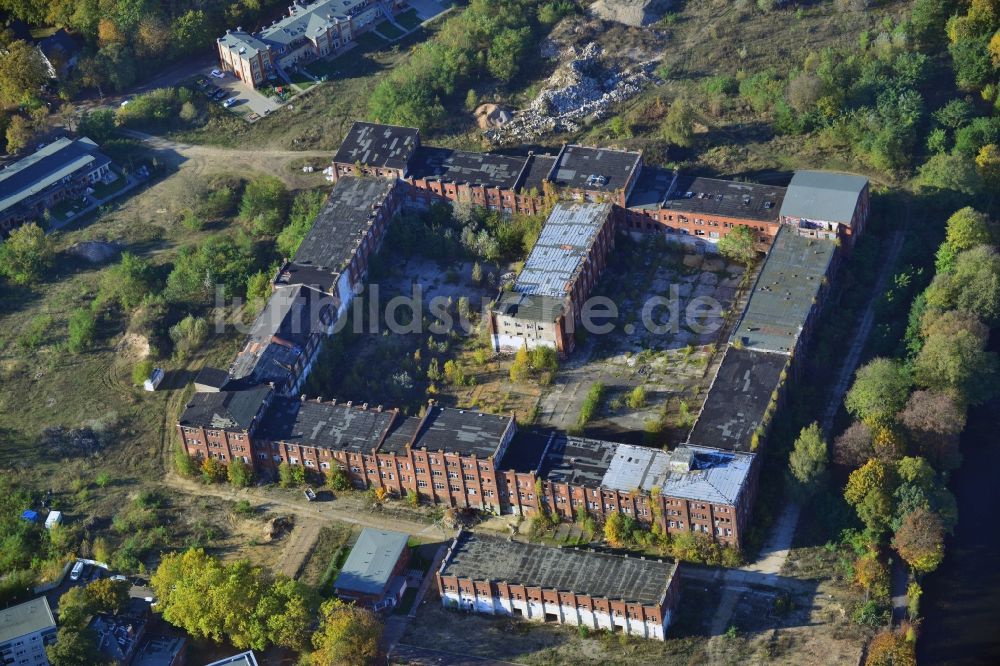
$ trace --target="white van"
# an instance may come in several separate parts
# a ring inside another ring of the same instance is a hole
[[[72,569],[70,576],[71,580],[76,581],[81,577],[84,567],[84,562],[80,561],[77,561]]]

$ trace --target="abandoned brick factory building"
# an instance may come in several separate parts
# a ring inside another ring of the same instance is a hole
[[[451,545],[435,576],[442,604],[462,610],[566,624],[663,640],[679,598],[678,563],[530,544],[462,532]]]
[[[601,519],[617,511],[672,533],[696,531],[733,546],[742,544],[752,509],[759,473],[756,452],[783,397],[788,377],[794,377],[838,264],[866,224],[869,208],[868,181],[860,176],[797,171],[788,188],[692,177],[643,165],[641,153],[566,145],[555,155],[502,156],[423,147],[418,130],[355,122],[333,160],[331,196],[295,255],[275,275],[272,296],[230,369],[203,373],[177,427],[186,452],[195,458],[240,459],[270,477],[280,464],[301,465],[321,475],[339,468],[357,488],[377,487],[398,495],[415,491],[425,501],[498,513],[534,514],[542,510],[567,519],[582,511]],[[365,281],[370,257],[378,250],[388,224],[400,210],[462,200],[507,213],[551,212],[512,290],[501,293],[488,318],[495,349],[550,345],[565,355],[572,351],[572,325],[605,265],[617,231],[662,233],[673,239],[707,247],[739,225],[751,227],[766,256],[687,441],[672,452],[553,433],[518,432],[516,417],[429,405],[415,418],[378,405],[312,399],[298,394],[325,337],[331,334]]]

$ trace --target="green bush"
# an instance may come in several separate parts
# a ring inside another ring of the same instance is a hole
[[[67,348],[74,353],[80,353],[90,348],[93,343],[96,331],[96,314],[88,307],[75,309],[70,317],[68,324],[68,333]]]
[[[578,420],[578,426],[581,428],[591,421],[599,408],[604,391],[604,386],[600,383],[594,383],[588,391],[581,408]]]
[[[299,487],[305,484],[305,467],[298,465],[291,465],[283,461],[279,466],[278,470],[279,474],[279,484],[283,487],[288,488]]]

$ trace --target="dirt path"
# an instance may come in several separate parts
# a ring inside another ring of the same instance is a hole
[[[313,160],[323,169],[333,157],[332,151],[248,150],[232,149],[208,145],[194,145],[174,141],[135,130],[123,129],[121,133],[130,138],[140,141],[153,151],[160,162],[170,167],[197,175],[211,171],[253,170],[280,178],[293,188],[312,187],[324,182],[319,171],[307,174],[291,169],[291,162],[304,159]]]
[[[318,538],[322,526],[321,522],[312,520],[297,523],[285,545],[279,565],[278,572],[290,578],[297,579],[301,570],[313,548]]]
[[[175,490],[194,495],[208,495],[233,501],[247,500],[257,504],[264,510],[280,511],[293,514],[303,523],[319,520],[325,522],[336,521],[368,527],[399,531],[428,540],[442,541],[453,537],[456,533],[439,525],[418,522],[383,513],[348,508],[339,500],[306,504],[305,498],[300,502],[276,496],[262,488],[234,489],[229,486],[211,486],[180,477],[175,472],[168,472],[162,480],[163,484]]]

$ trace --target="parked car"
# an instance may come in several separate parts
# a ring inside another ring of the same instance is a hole
[[[221,79],[225,77],[225,73],[217,69],[213,69],[211,72],[211,76]]]
[[[239,101],[237,97],[232,97],[228,99],[223,103],[224,108],[229,108],[233,106]]]
[[[227,91],[226,91],[222,89],[216,89],[218,90],[213,96],[214,99],[218,100],[222,100],[227,95]]]
[[[305,488],[304,493],[307,501],[311,502],[316,500],[317,498],[315,491],[314,491],[311,486]]]
[[[77,561],[73,567],[70,574],[70,578],[74,581],[79,580],[83,572],[84,568],[84,563],[81,561]]]

